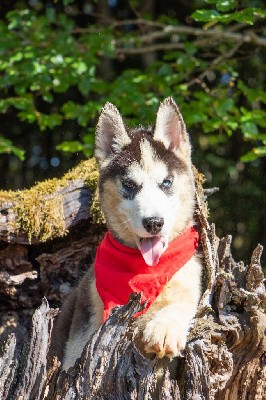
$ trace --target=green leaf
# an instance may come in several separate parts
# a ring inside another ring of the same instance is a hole
[[[89,94],[91,87],[91,82],[89,78],[85,76],[81,78],[78,83],[78,88],[81,94],[85,96],[87,96]]]
[[[3,153],[12,154],[12,153],[16,156],[21,160],[24,160],[25,158],[25,151],[13,145],[12,141],[3,137],[4,136],[0,136],[0,154]]]
[[[238,4],[237,0],[219,0],[217,1],[216,2],[216,6],[217,10],[223,12],[232,10],[236,8]]]
[[[78,75],[81,75],[88,70],[88,68],[86,64],[87,63],[83,63],[85,62],[79,60],[79,61],[74,62],[72,65],[72,66]]]
[[[204,22],[208,22],[214,20],[216,21],[217,19],[220,15],[218,11],[214,10],[203,9],[201,10],[196,10],[191,16],[195,21]]]
[[[74,2],[76,0],[63,0],[63,5],[66,6]]]
[[[9,104],[7,100],[0,100],[0,113],[5,113],[7,110],[9,106]]]
[[[84,135],[82,139],[84,143],[89,145],[94,146],[95,139],[95,135],[92,133],[88,133],[90,134]]]
[[[50,114],[51,115],[38,113],[36,115],[38,123],[39,126],[42,131],[48,128],[51,129],[61,124],[62,122],[63,117],[59,114],[58,113],[54,113]]]
[[[246,85],[245,85],[243,81],[239,80],[237,86],[248,99],[251,103],[255,102],[256,101],[261,101],[266,104],[266,91],[260,90],[262,89],[251,88]]]
[[[262,18],[266,18],[266,12],[259,8],[246,8],[238,12],[233,12],[229,14],[220,14],[218,11],[205,9],[198,10],[192,14],[192,18],[197,21],[210,23],[211,22],[219,22],[227,24],[234,21],[247,24],[252,25],[258,17]]]
[[[33,14],[31,13],[29,9],[25,9],[23,10],[13,10],[7,13],[7,17],[10,22],[8,26],[9,31],[10,30],[21,29],[22,27],[22,30],[27,31],[28,29],[32,24],[32,20],[34,20]]]
[[[234,101],[230,98],[228,99],[222,100],[220,104],[218,104],[216,108],[218,113],[221,117],[224,117],[227,113],[229,111],[234,107]]]
[[[95,118],[96,112],[100,111],[98,110],[100,106],[95,102],[90,101],[83,105],[77,104],[72,101],[69,101],[62,106],[61,110],[64,115],[66,119],[77,119],[78,124],[81,126],[87,126],[89,120]]]
[[[257,139],[258,131],[257,125],[255,123],[251,122],[247,121],[249,122],[245,122],[240,125],[242,131],[244,136],[245,137],[249,139]]]
[[[244,162],[249,162],[254,160],[260,157],[262,157],[266,156],[266,146],[260,146],[262,147],[258,147],[254,148],[243,156],[242,156],[240,160]]]
[[[60,150],[66,152],[72,153],[76,153],[82,151],[84,146],[81,142],[77,141],[65,141],[55,147],[57,148],[55,149]]]
[[[217,9],[217,10],[222,12],[231,10],[235,9],[238,3],[237,0],[205,0],[206,3],[215,5]]]

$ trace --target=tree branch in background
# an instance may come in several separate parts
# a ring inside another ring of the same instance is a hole
[[[182,25],[178,26],[168,25],[163,23],[141,19],[131,19],[120,21],[114,21],[110,24],[110,28],[113,29],[129,26],[138,26],[140,30],[138,36],[134,35],[135,31],[132,31],[132,36],[130,37],[127,35],[125,39],[114,39],[113,43],[118,57],[132,55],[144,54],[148,52],[161,51],[166,51],[184,48],[183,42],[177,37],[173,37],[181,34],[198,38],[194,43],[198,47],[205,47],[206,43],[210,47],[215,47],[218,42],[235,43],[239,47],[244,44],[250,44],[254,46],[266,47],[266,39],[256,34],[249,29],[239,33],[232,30],[210,29],[206,30],[201,28],[196,28]],[[73,34],[80,34],[96,32],[95,28],[77,28],[73,30]],[[150,32],[142,34],[140,28],[144,26],[155,29]],[[243,24],[238,24],[238,29],[242,28]],[[159,41],[165,40],[165,42],[155,43]],[[166,42],[167,39],[170,43]]]
[[[145,25],[156,28],[160,28],[160,30],[153,31],[144,35],[140,35],[137,39],[139,43],[150,43],[156,40],[171,36],[177,34],[184,34],[194,36],[198,38],[203,37],[209,38],[213,41],[221,41],[240,43],[248,43],[259,46],[266,47],[266,38],[256,35],[252,30],[247,30],[242,33],[231,32],[228,30],[226,31],[217,29],[213,29],[205,30],[201,28],[197,28],[185,26],[175,26],[151,21],[147,21],[142,19],[138,19],[134,20],[128,20],[113,22],[111,26],[113,28],[130,25],[139,25],[137,26]],[[135,38],[131,38],[133,43],[135,42]],[[127,43],[131,41],[127,39]],[[208,42],[209,46],[212,43]],[[121,42],[117,42],[118,44]]]
[[[189,83],[186,84],[188,88],[196,83],[202,84],[202,80],[214,69],[222,62],[227,59],[233,56],[238,50],[241,46],[242,44],[243,43],[239,42],[229,51],[226,53],[221,55],[213,60],[207,69],[204,71],[197,77],[188,82]],[[205,90],[208,91],[208,90],[205,86]]]

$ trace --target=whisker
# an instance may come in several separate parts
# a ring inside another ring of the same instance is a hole
[[[122,232],[126,230],[127,228],[128,230],[128,226],[127,223],[132,220],[130,219],[132,218],[129,218],[127,219],[120,224],[120,227]]]
[[[122,222],[123,225],[132,220],[130,219],[132,218],[130,218],[126,219],[126,220]]]

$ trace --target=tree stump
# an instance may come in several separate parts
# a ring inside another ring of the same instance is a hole
[[[109,318],[87,343],[81,357],[68,372],[61,371],[59,362],[55,359],[47,363],[47,357],[53,320],[58,311],[49,307],[59,305],[75,283],[90,266],[98,243],[106,230],[97,205],[97,174],[94,161],[89,161],[64,176],[62,180],[53,180],[49,190],[44,193],[42,185],[36,185],[37,193],[14,193],[0,192],[0,308],[2,348],[0,362],[0,399],[59,399],[133,399],[240,400],[262,400],[266,398],[266,298],[263,274],[260,263],[262,246],[258,245],[252,254],[250,265],[234,261],[230,251],[231,236],[220,239],[215,235],[215,226],[208,223],[199,174],[195,173],[198,205],[196,213],[205,263],[204,291],[190,333],[188,343],[183,356],[176,360],[174,375],[165,366],[160,387],[156,387],[158,360],[144,357],[133,344],[131,323],[134,314],[142,308],[139,294],[132,295],[127,305],[115,309]],[[21,209],[29,219],[35,217],[34,222],[27,223],[21,213]],[[51,211],[51,221],[44,219],[49,217]]]

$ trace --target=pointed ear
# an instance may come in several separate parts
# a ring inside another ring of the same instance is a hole
[[[154,139],[163,143],[167,149],[169,149],[176,153],[182,153],[190,158],[191,148],[188,135],[186,131],[186,127],[182,116],[178,107],[172,97],[168,97],[161,103],[157,113],[155,129],[154,134]]]
[[[111,103],[107,102],[103,108],[100,115],[96,128],[95,152],[95,156],[100,166],[108,163],[108,158],[113,154],[121,149],[124,145],[129,144],[131,140],[128,135],[121,116],[117,108]]]

